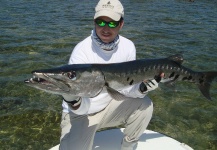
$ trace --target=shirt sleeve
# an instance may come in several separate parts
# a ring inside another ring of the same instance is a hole
[[[147,91],[146,93],[141,93],[139,89],[141,83],[137,83],[139,84],[136,84],[127,88],[124,89],[119,92],[121,93],[128,97],[138,98],[142,98],[146,96],[147,95]]]

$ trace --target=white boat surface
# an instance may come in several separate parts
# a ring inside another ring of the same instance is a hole
[[[170,137],[160,133],[154,131],[148,130],[146,130],[142,135],[139,140],[137,146],[134,150],[192,150],[194,149],[184,143],[182,143]],[[93,150],[120,150],[122,138],[123,138],[123,132],[124,128],[120,128],[122,129],[113,129],[102,131],[96,133],[93,146]],[[49,150],[59,150],[59,145],[57,145],[53,147]]]

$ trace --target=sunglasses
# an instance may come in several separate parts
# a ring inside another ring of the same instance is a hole
[[[120,23],[120,21],[113,21],[107,22],[103,20],[99,19],[96,19],[95,22],[98,26],[103,27],[104,27],[107,23],[108,27],[112,28],[116,28]]]

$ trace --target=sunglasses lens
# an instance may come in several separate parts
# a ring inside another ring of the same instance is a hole
[[[103,27],[106,25],[105,21],[101,20],[97,20],[95,21],[98,26]]]
[[[114,28],[118,26],[119,24],[119,22],[117,22],[111,21],[111,23],[110,21],[108,25],[110,28]]]

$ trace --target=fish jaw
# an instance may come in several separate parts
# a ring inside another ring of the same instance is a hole
[[[24,81],[28,86],[33,87],[40,90],[53,94],[58,94],[63,93],[61,94],[68,93],[70,91],[70,87],[68,85],[61,81],[59,81],[55,79],[50,77],[49,74],[45,73],[41,73],[35,72],[33,73],[33,77]]]
[[[33,77],[29,79],[24,81],[27,85],[46,92],[59,95],[68,94],[76,96],[85,97],[94,97],[99,94],[102,90],[105,84],[104,77],[100,71],[93,71],[95,70],[87,71],[63,71],[63,70],[55,72],[50,72],[49,74],[49,70],[45,70],[41,71],[38,72],[34,71],[33,72]]]

